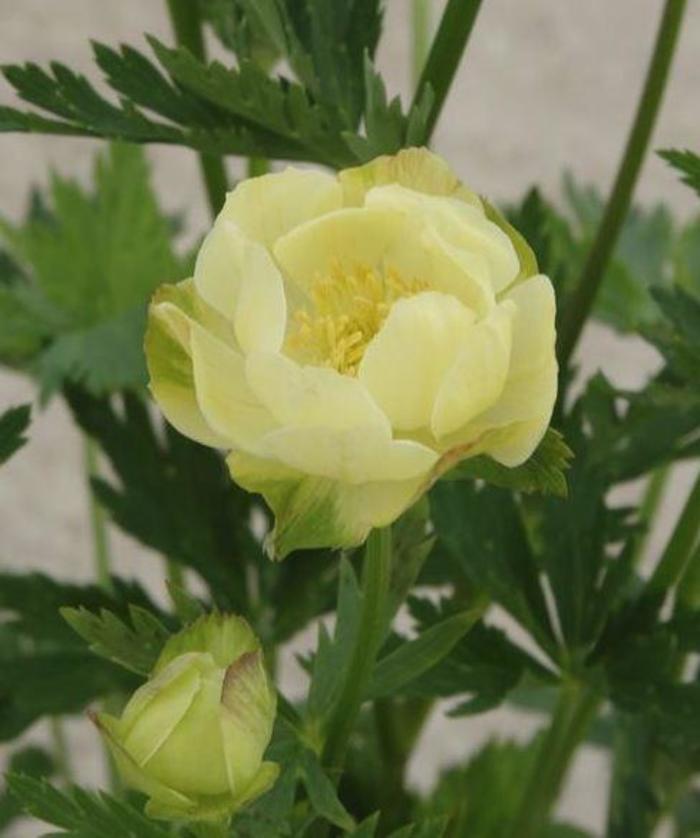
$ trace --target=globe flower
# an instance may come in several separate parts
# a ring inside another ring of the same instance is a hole
[[[257,639],[245,621],[233,616],[212,615],[201,619],[168,641],[149,679],[130,699],[119,719],[103,712],[93,717],[104,735],[125,784],[149,796],[146,812],[154,818],[221,821],[270,788],[278,775],[278,766],[262,759],[271,736],[275,713],[276,698],[263,666],[262,655]]]
[[[184,434],[204,444],[227,449],[230,473],[241,486],[264,496],[277,518],[268,546],[280,558],[296,547],[351,546],[362,542],[372,527],[390,524],[445,471],[462,458],[484,453],[509,468],[527,461],[548,427],[556,394],[555,303],[551,281],[538,273],[535,258],[523,238],[488,205],[460,183],[441,158],[424,149],[410,149],[334,175],[294,168],[241,182],[231,193],[199,252],[192,280],[159,289],[152,302],[146,344],[151,390],[168,420]]]

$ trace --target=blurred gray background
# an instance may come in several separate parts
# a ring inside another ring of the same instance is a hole
[[[615,168],[641,86],[662,3],[652,0],[485,0],[469,49],[440,122],[434,145],[472,187],[496,200],[515,199],[537,181],[551,198],[557,196],[564,167],[607,190]],[[0,563],[15,568],[44,570],[62,578],[90,579],[92,563],[80,440],[61,405],[54,403],[33,418],[30,444],[0,472]],[[95,77],[88,39],[141,44],[143,31],[168,40],[171,32],[160,0],[121,0],[117,4],[84,0],[4,0],[0,4],[0,63],[60,60]],[[30,186],[45,183],[51,168],[86,179],[97,143],[86,140],[0,134],[0,213],[14,220],[24,211]],[[439,768],[466,757],[489,735],[528,737],[537,726],[537,719],[503,709],[466,721],[447,720],[441,707],[427,725],[409,775],[418,788],[428,788]],[[700,147],[700,3],[689,0],[686,21],[652,147]],[[168,210],[182,212],[193,235],[205,231],[208,219],[193,152],[184,149],[153,147],[148,149],[161,202]],[[654,368],[658,357],[639,340],[618,340],[601,326],[588,329],[580,353],[585,372],[601,368],[618,384],[637,387]],[[560,807],[562,816],[600,835],[603,827],[609,766],[603,754],[587,747],[575,762]],[[387,21],[379,58],[390,92],[410,92],[409,0],[387,0]],[[661,160],[649,156],[636,196],[642,203],[665,200],[684,218],[694,210],[693,197]],[[120,572],[145,580],[157,596],[163,597],[160,563],[126,537],[112,533],[112,546]],[[67,726],[77,778],[94,785],[104,778],[101,752],[87,723],[76,719]],[[690,468],[678,468],[648,553],[656,554],[688,489]],[[34,398],[30,382],[0,369],[0,409]],[[293,694],[304,686],[290,653],[282,672],[283,687]],[[26,838],[46,831],[35,824],[21,823],[9,834]],[[25,738],[40,741],[47,733],[39,724]],[[1,81],[0,103],[12,101],[10,87]],[[436,21],[443,3],[435,1],[431,15]],[[624,494],[632,498],[640,487],[631,486]],[[307,635],[299,639],[297,648],[312,641]]]

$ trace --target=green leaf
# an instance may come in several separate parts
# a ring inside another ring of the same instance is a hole
[[[389,838],[440,838],[445,834],[448,827],[448,818],[443,816],[425,818],[415,823],[407,825],[391,833]]]
[[[544,437],[531,457],[523,465],[508,469],[486,455],[464,460],[444,476],[446,480],[481,479],[496,486],[526,493],[536,492],[564,497],[567,493],[567,484],[564,472],[569,468],[573,454],[560,433],[552,428],[548,428]]]
[[[0,579],[0,706],[0,740],[12,739],[40,716],[80,712],[93,699],[118,691],[131,691],[138,683],[137,679],[112,664],[93,655],[59,615],[61,606],[96,609],[105,608],[120,615],[127,615],[129,602],[153,613],[159,613],[139,586],[113,579],[114,593],[110,595],[98,587],[61,584],[41,574],[26,575],[2,573]]]
[[[695,153],[689,150],[682,151],[670,149],[657,152],[661,158],[668,162],[681,175],[681,180],[685,183],[700,196],[700,157]]]
[[[535,638],[545,650],[553,648],[555,635],[549,621],[548,612],[539,579],[540,571],[526,533],[518,503],[509,492],[489,486],[478,487],[473,481],[446,481],[438,484],[431,491],[431,505],[438,538],[438,547],[444,551],[444,555],[465,581],[486,593],[510,612]]]
[[[85,608],[61,608],[60,613],[68,623],[89,645],[92,652],[114,662],[137,674],[149,675],[170,633],[152,613],[136,606],[129,606],[129,624],[107,609],[102,609],[96,614]]]
[[[60,388],[64,381],[82,381],[94,393],[108,392],[120,387],[139,387],[147,382],[142,348],[146,305],[153,290],[161,283],[183,277],[185,268],[172,250],[170,220],[161,214],[149,185],[149,173],[143,153],[136,147],[113,145],[108,154],[97,158],[94,174],[95,191],[90,195],[74,182],[54,175],[51,184],[51,210],[30,216],[19,227],[0,220],[0,237],[4,239],[12,256],[22,268],[22,276],[0,288],[0,311],[20,317],[20,328],[6,345],[0,340],[0,352],[12,359],[19,347],[26,347],[21,359],[37,373],[44,396]]]
[[[333,824],[345,830],[354,828],[354,820],[339,800],[335,787],[321,766],[317,756],[310,749],[305,749],[301,754],[299,764],[302,781],[306,789],[312,808],[316,814]]]
[[[377,662],[369,691],[369,697],[373,700],[399,692],[406,685],[440,662],[452,649],[455,645],[473,626],[481,615],[483,607],[477,607],[449,617],[432,626],[413,640],[405,642]]]
[[[30,423],[31,411],[30,404],[8,409],[0,415],[0,465],[7,461],[12,455],[26,444],[27,440],[25,434]]]
[[[379,821],[380,813],[375,813],[361,822],[357,827],[346,833],[347,838],[374,838]]]
[[[129,836],[135,838],[166,838],[172,833],[145,816],[125,802],[112,797],[103,792],[89,793],[77,787],[72,787],[65,791],[58,790],[45,781],[39,780],[20,774],[8,775],[8,786],[25,811],[40,820],[59,827],[61,835],[68,835],[72,838],[125,838]]]
[[[30,745],[13,753],[9,760],[8,773],[20,773],[37,779],[50,777],[55,771],[54,759],[42,748]],[[22,811],[17,799],[7,790],[0,793],[0,831],[4,831],[9,824],[21,815]]]
[[[362,600],[362,596],[354,570],[348,560],[343,557],[340,564],[336,626],[332,640],[322,623],[319,627],[318,644],[313,663],[311,684],[309,690],[307,704],[307,712],[310,719],[322,720],[334,704],[343,684],[340,676],[345,670],[349,659],[353,652],[358,631]]]

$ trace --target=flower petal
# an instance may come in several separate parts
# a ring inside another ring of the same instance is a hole
[[[480,205],[474,206],[456,198],[430,196],[396,184],[373,188],[367,195],[365,203],[367,208],[377,208],[394,209],[414,218],[419,218],[438,232],[448,242],[458,248],[486,259],[489,267],[490,280],[494,291],[498,292],[511,284],[518,274],[520,265],[516,251],[509,237],[499,226],[488,219]]]
[[[343,429],[355,427],[375,427],[383,430],[387,438],[390,434],[389,422],[364,386],[356,379],[343,375],[329,368],[300,365],[285,356],[268,353],[254,353],[246,360],[246,377],[252,391],[260,402],[281,425],[304,427],[321,425],[333,429]]]
[[[288,167],[282,171],[244,180],[228,195],[221,213],[222,218],[232,221],[251,239],[271,250],[280,237],[297,226],[311,219],[341,207],[342,193],[338,180],[334,176],[318,171]]]
[[[226,322],[197,297],[192,282],[188,280],[176,286],[163,286],[156,294],[150,307],[148,324],[144,345],[150,381],[150,389],[168,421],[183,434],[203,444],[222,448],[227,440],[212,429],[202,414],[196,399],[190,347],[190,333],[196,318],[223,340],[235,341],[233,334]]]
[[[262,350],[276,351],[280,348],[286,328],[286,303],[282,278],[269,253],[265,248],[245,235],[240,228],[226,218],[222,211],[199,251],[195,267],[194,280],[197,290],[205,300],[233,323],[237,340],[243,351]]]
[[[377,480],[397,481],[412,478],[429,471],[437,459],[437,453],[420,443],[409,440],[392,440],[384,430],[375,426],[357,427],[341,429],[320,426],[288,427],[272,432],[259,441],[258,451],[263,455],[279,461],[292,468],[310,474],[354,484]]]
[[[455,361],[443,379],[436,398],[431,420],[431,427],[435,436],[439,438],[454,432],[492,405],[500,396],[506,381],[511,355],[511,326],[515,305],[507,302],[498,306],[491,315],[475,325],[465,333],[463,345]]]
[[[425,194],[457,197],[466,202],[480,207],[479,198],[470,190],[463,186],[445,161],[439,156],[425,148],[414,147],[401,150],[397,154],[381,156],[364,165],[344,170],[338,175],[343,191],[343,202],[345,206],[362,206],[366,193],[375,186],[396,183]]]
[[[482,450],[504,466],[514,467],[526,462],[535,450],[546,433],[551,417],[551,411],[540,416],[521,422],[516,422],[495,431],[487,436]]]
[[[270,413],[262,404],[246,381],[245,360],[241,355],[228,347],[208,332],[194,324],[191,333],[190,339],[197,403],[209,426],[227,443],[225,447],[241,446],[249,450],[254,450],[257,440],[264,434],[275,428],[277,424]]]
[[[429,427],[436,397],[444,376],[456,360],[464,344],[465,338],[475,321],[475,314],[454,297],[436,292],[425,292],[397,301],[392,308],[382,328],[368,346],[358,372],[359,378],[389,418],[394,429],[405,431]]]
[[[227,460],[233,478],[246,490],[262,493],[275,515],[275,527],[265,543],[272,558],[281,559],[294,550],[322,547],[346,548],[359,545],[364,541],[372,528],[389,525],[414,501],[424,487],[425,476],[403,481],[377,481],[354,486],[323,478],[311,477],[273,461],[233,452]]]

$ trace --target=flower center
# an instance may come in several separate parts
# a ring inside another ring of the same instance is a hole
[[[417,279],[406,280],[394,269],[381,270],[360,266],[348,269],[335,264],[327,276],[319,276],[313,283],[310,294],[310,306],[294,312],[292,329],[287,339],[286,348],[304,362],[330,367],[345,375],[355,376],[368,344],[381,328],[393,303],[399,299],[411,296],[427,289],[427,283]]]

